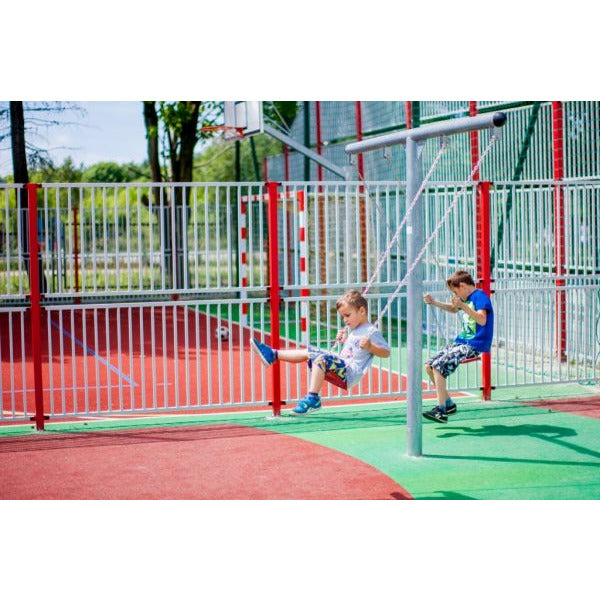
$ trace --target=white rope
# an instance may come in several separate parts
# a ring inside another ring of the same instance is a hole
[[[393,246],[397,240],[407,220],[429,181],[443,154],[449,145],[447,139],[444,138],[437,155],[432,164],[428,172],[414,198],[408,207],[404,216],[393,237],[384,251],[381,255],[375,270],[366,286],[363,290],[362,295],[367,294],[374,282],[385,261],[389,255]]]
[[[464,190],[458,189],[454,199],[447,208],[442,218],[438,223],[436,227],[428,238],[415,259],[408,269],[406,274],[388,300],[384,308],[373,325],[378,327],[389,308],[392,302],[406,283],[408,279],[419,263],[424,254],[431,243],[435,238],[441,228],[445,223],[452,210],[459,200]],[[463,188],[472,181],[474,175],[479,169],[480,165],[484,158],[489,152],[498,138],[493,134],[488,145],[473,168],[468,179],[460,186]]]

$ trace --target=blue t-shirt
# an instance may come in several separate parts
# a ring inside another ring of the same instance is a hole
[[[490,299],[484,291],[477,289],[470,294],[465,303],[476,312],[482,309],[486,309],[486,324],[482,326],[476,323],[474,319],[464,311],[462,315],[463,323],[463,329],[455,340],[455,343],[462,344],[467,343],[476,350],[483,352],[489,352],[493,336],[494,318],[493,308]]]

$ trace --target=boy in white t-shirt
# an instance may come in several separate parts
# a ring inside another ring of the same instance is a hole
[[[292,410],[292,414],[301,415],[321,409],[321,401],[319,393],[327,373],[334,373],[337,379],[348,388],[358,383],[370,365],[375,355],[386,359],[390,354],[390,348],[381,334],[368,320],[368,302],[358,291],[350,290],[340,297],[336,303],[336,307],[346,327],[337,333],[336,342],[344,344],[339,355],[328,352],[305,349],[295,349],[277,350],[251,338],[251,344],[264,364],[269,367],[277,360],[294,363],[307,362],[311,370],[311,376],[308,394],[298,402],[297,406]]]

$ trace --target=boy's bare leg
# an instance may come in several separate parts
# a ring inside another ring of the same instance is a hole
[[[435,379],[433,373],[433,367],[430,366],[432,365],[426,364],[425,367],[425,369],[432,384],[435,388]]]
[[[288,349],[284,350],[277,350],[278,359],[285,362],[296,363],[304,362],[308,361],[309,357],[308,350],[304,349]]]
[[[438,370],[434,369],[433,368],[434,386],[435,384],[438,405],[445,407],[446,400],[448,396],[447,388],[447,384],[446,380]]]
[[[309,392],[312,393],[319,394],[325,378],[325,372],[315,364],[311,371],[311,377],[310,381]]]

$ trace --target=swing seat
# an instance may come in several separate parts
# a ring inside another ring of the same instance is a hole
[[[461,361],[460,360],[460,364],[465,364],[474,362],[479,361],[481,360],[481,356],[475,356],[477,357],[473,357],[465,359]]]
[[[340,376],[335,373],[331,372],[327,372],[325,376],[325,380],[333,385],[342,389],[347,390],[347,384]]]

